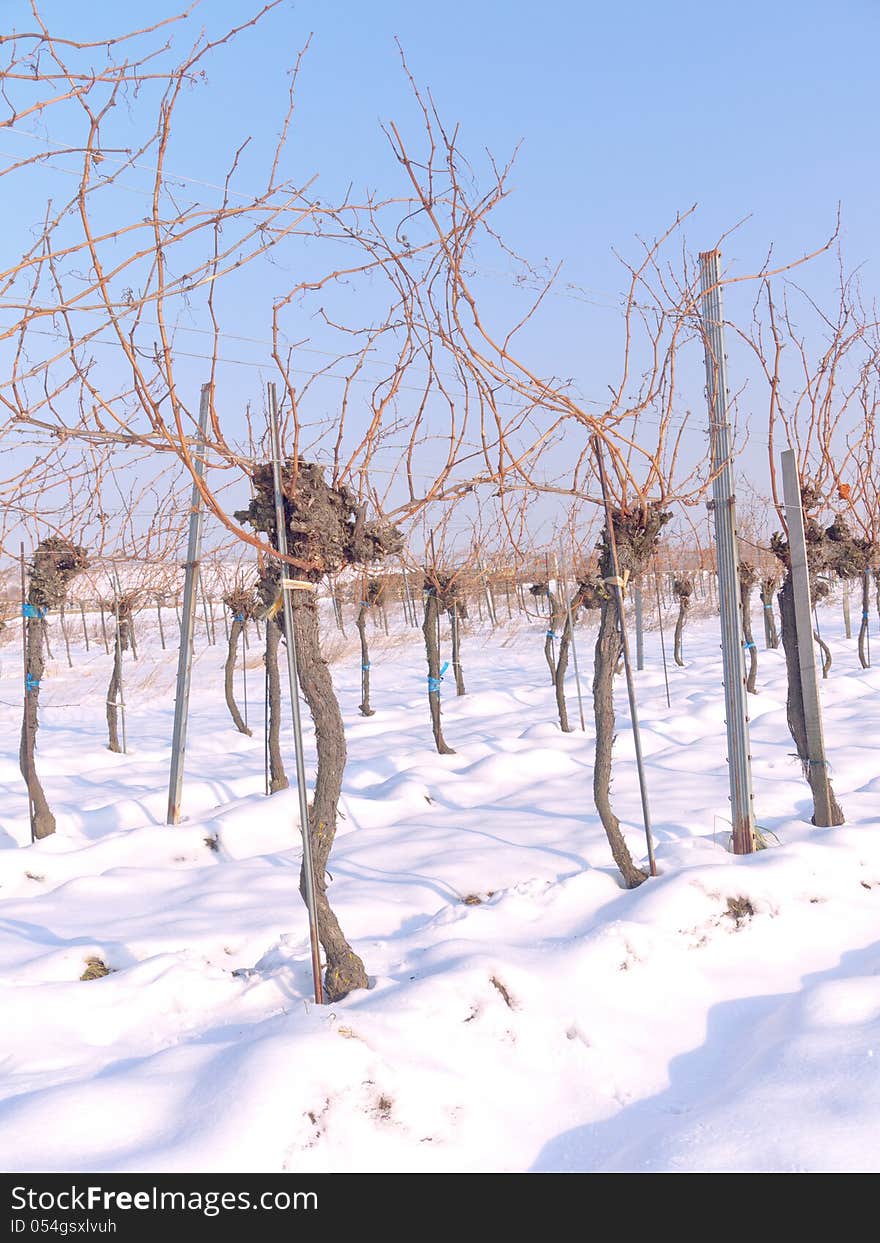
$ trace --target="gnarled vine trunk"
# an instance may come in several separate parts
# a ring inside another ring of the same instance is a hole
[[[558,698],[560,680],[558,668],[562,653],[562,647],[567,626],[567,619],[560,597],[548,587],[546,592],[549,612],[548,621],[548,627],[545,637],[544,653],[550,673],[551,681],[556,685]],[[554,656],[554,644],[558,642],[559,646]],[[567,641],[570,645],[570,631]],[[568,732],[567,728],[563,726],[564,731]]]
[[[325,989],[328,1002],[337,1001],[354,989],[368,988],[369,982],[363,962],[347,941],[327,896],[327,865],[336,834],[338,806],[346,760],[346,745],[342,718],[327,664],[320,651],[317,604],[312,593],[292,592],[291,600],[300,687],[310,711],[315,727],[318,760],[314,794],[310,809],[309,831],[312,855],[319,940],[326,956]],[[300,891],[305,901],[306,881],[303,864],[300,879]]]
[[[226,703],[235,726],[238,731],[247,736],[252,736],[252,731],[245,723],[237,705],[234,692],[234,675],[239,644],[239,640],[243,634],[245,622],[237,613],[233,618],[229,631],[227,655],[224,667],[224,690]]]
[[[442,731],[440,686],[441,682],[439,640],[439,622],[440,610],[436,588],[431,585],[426,585],[423,628],[425,641],[428,672],[428,699],[434,739],[437,751],[441,754],[456,754],[446,743]]]
[[[40,615],[26,619],[26,644],[25,699],[20,742],[19,759],[20,770],[26,784],[32,809],[32,832],[34,838],[39,839],[49,836],[55,832],[56,822],[47,800],[36,770],[35,757],[36,738],[39,722],[39,692],[45,666],[43,651],[46,622]]]
[[[466,691],[461,660],[460,626],[461,614],[460,602],[454,599],[448,608],[447,613],[450,621],[451,639],[451,662],[455,679],[457,696],[464,696]]]
[[[129,649],[131,634],[130,618],[120,605],[118,613],[115,634],[113,665],[106,700],[106,715],[108,727],[108,749],[116,753],[121,753],[123,749],[119,739],[119,699],[123,684],[123,653]]]
[[[745,645],[749,660],[749,666],[746,684],[747,692],[755,694],[758,663],[757,650],[753,635],[751,619],[751,593],[758,576],[755,567],[746,560],[739,560],[739,576],[741,611]]]
[[[870,600],[869,595],[870,577],[867,570],[861,574],[862,600],[861,619],[858,640],[858,651],[861,667],[867,669],[870,665],[867,649],[869,618],[869,608]]]
[[[693,591],[693,584],[691,580],[686,578],[675,578],[673,582],[673,596],[679,600],[679,610],[674,633],[674,660],[678,666],[683,667],[684,663],[682,651],[682,637],[687,614],[691,604],[691,598]]]
[[[832,788],[830,778],[810,762],[807,739],[807,731],[802,690],[793,585],[791,571],[787,571],[778,596],[782,626],[782,643],[786,660],[788,689],[787,698],[787,720],[794,743],[812,794],[814,807],[812,823],[816,824],[817,805],[824,804],[824,787],[827,779],[828,800],[830,811],[830,825],[844,824],[844,815]]]
[[[267,731],[267,742],[269,762],[269,793],[274,793],[288,788],[289,783],[284,766],[280,746],[280,733],[282,712],[278,656],[281,634],[279,625],[273,618],[267,617],[265,628],[266,641],[265,659],[269,716]]]
[[[623,652],[615,600],[606,597],[601,606],[599,629],[596,642],[593,684],[593,699],[596,734],[593,780],[594,801],[608,839],[613,858],[628,888],[635,888],[647,878],[647,873],[638,867],[633,860],[620,827],[620,822],[612,808],[610,794],[615,723],[613,684],[616,669]]]
[[[361,679],[362,695],[359,710],[364,717],[375,715],[370,703],[370,659],[366,628],[366,619],[370,604],[366,601],[362,601],[360,605],[356,620],[356,627],[360,638],[361,658]]]
[[[823,679],[827,679],[829,673],[833,662],[832,655],[829,647],[817,629],[813,631],[813,636],[820,650],[822,662],[822,673]]]
[[[772,578],[766,578],[762,580],[761,593],[761,598],[763,609],[765,640],[766,649],[778,649],[779,643],[779,637],[774,613],[773,598],[776,587],[776,580]]]
[[[45,614],[49,608],[63,606],[70,582],[87,564],[86,550],[58,536],[50,536],[39,542],[30,564],[27,598],[22,605],[25,622],[24,645],[24,660],[25,692],[19,754],[20,770],[27,786],[32,839],[43,838],[55,833],[56,823],[36,771],[35,760],[36,737],[39,723],[39,691],[44,672],[44,645],[51,658]]]
[[[559,638],[559,647],[554,669],[554,675],[555,693],[560,727],[563,733],[573,732],[568,717],[565,693],[565,677],[568,665],[568,658],[571,641],[571,627],[566,616]]]
[[[655,504],[611,510],[611,519],[617,554],[617,565],[612,554],[611,535],[607,525],[603,528],[597,548],[599,555],[598,573],[593,592],[600,609],[600,620],[594,659],[593,695],[596,734],[593,782],[594,798],[615,861],[627,887],[634,888],[647,878],[647,873],[634,864],[610,800],[615,719],[613,689],[614,675],[623,657],[623,645],[616,600],[609,587],[618,575],[639,582],[656,551],[662,528],[672,515]]]

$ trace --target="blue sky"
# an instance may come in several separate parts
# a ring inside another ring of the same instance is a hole
[[[251,133],[254,168],[271,143],[286,99],[286,71],[310,33],[312,41],[300,82],[289,169],[299,177],[319,173],[320,192],[332,198],[350,182],[382,191],[400,177],[379,127],[392,117],[414,134],[417,120],[394,40],[399,37],[417,82],[431,90],[446,121],[461,124],[462,146],[479,162],[484,147],[503,158],[521,143],[513,181],[515,192],[498,213],[506,240],[534,261],[563,262],[563,279],[586,289],[587,302],[561,296],[548,304],[530,344],[537,369],[575,377],[584,394],[605,392],[607,360],[620,331],[613,302],[623,280],[612,249],[634,255],[638,238],[662,233],[676,212],[700,205],[686,229],[687,246],[695,253],[746,216],[748,220],[724,246],[728,272],[754,271],[772,244],[780,261],[796,257],[826,239],[842,206],[841,243],[848,266],[862,265],[866,289],[877,285],[876,63],[880,4],[873,0],[708,6],[704,3],[528,3],[476,0],[435,5],[379,0],[375,3],[303,1],[287,4],[210,61],[208,81],[186,105],[176,135],[173,168],[194,178],[217,181],[231,149]],[[42,11],[76,37],[94,37],[173,12],[164,0],[125,6],[94,0],[87,5],[47,0]],[[200,17],[213,32],[253,11],[247,0],[204,0]],[[268,322],[255,285],[236,322],[245,334],[265,335]],[[820,297],[832,297],[836,263],[826,257],[804,277]],[[259,399],[259,380],[238,369],[235,400]],[[728,297],[727,315],[746,315],[751,295],[741,286]],[[497,282],[497,308],[503,310],[510,295],[503,273],[487,272],[487,289]],[[0,0],[0,7],[20,26],[28,23],[21,0]],[[240,345],[237,354],[257,361],[261,350]],[[758,450],[746,461],[760,471]]]
[[[771,240],[796,250],[810,248],[827,230],[840,200],[844,208],[844,243],[852,261],[875,260],[878,195],[876,144],[877,55],[880,9],[875,0],[846,0],[834,5],[809,1],[712,7],[702,3],[486,3],[325,3],[295,3],[245,40],[213,76],[229,92],[240,73],[252,107],[281,97],[272,71],[313,31],[314,37],[302,80],[300,117],[304,159],[331,165],[323,177],[376,182],[385,157],[377,125],[390,117],[412,115],[393,40],[399,37],[417,80],[431,88],[445,117],[462,124],[465,148],[505,154],[522,141],[510,220],[519,244],[532,255],[564,258],[575,280],[605,288],[613,271],[609,249],[659,229],[679,210],[700,203],[698,233],[708,241],[746,215],[754,217],[743,238],[761,248]],[[211,0],[211,21],[243,12],[243,3]]]
[[[807,0],[711,7],[702,2],[544,3],[448,0],[443,6],[382,0],[366,5],[346,0],[292,1],[211,61],[208,90],[215,124],[190,134],[186,158],[194,175],[214,176],[232,141],[265,126],[270,134],[286,93],[285,70],[310,33],[314,35],[301,80],[294,147],[301,169],[320,170],[322,185],[381,184],[390,167],[379,124],[414,116],[393,40],[399,37],[417,80],[432,90],[446,119],[461,123],[465,150],[505,155],[522,142],[506,223],[526,254],[564,260],[571,279],[600,291],[618,288],[611,248],[659,231],[677,211],[699,202],[700,212],[689,232],[695,250],[748,214],[753,218],[730,249],[730,263],[760,252],[770,241],[793,252],[810,248],[826,234],[842,201],[846,254],[852,262],[876,261],[875,223],[878,215],[875,122],[880,5],[874,0],[844,0],[834,5]],[[125,6],[94,0],[85,6],[50,0],[43,9],[76,33],[96,34],[169,13],[175,6],[161,0]],[[204,0],[200,11],[210,31],[251,12],[250,0]],[[21,0],[1,0],[7,13],[22,12]]]

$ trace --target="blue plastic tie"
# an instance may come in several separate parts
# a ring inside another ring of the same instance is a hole
[[[862,619],[866,621],[869,620],[869,613],[867,612],[863,612],[862,617]]]
[[[773,604],[764,604],[764,609],[768,611],[772,611],[773,606],[771,605]]]
[[[234,622],[243,623],[245,619],[244,615],[240,613],[236,613],[233,617]]]
[[[427,677],[429,694],[435,693],[440,695],[440,687],[445,673],[449,667],[449,663],[447,660],[439,670],[439,674],[436,678],[430,675]]]
[[[369,671],[371,667],[371,663],[364,663],[366,664],[362,664],[362,670],[365,671]]]
[[[546,637],[553,639],[557,639],[558,637],[554,631],[548,630],[546,633]]]
[[[360,607],[364,608],[368,608],[372,606],[371,605],[369,601],[361,601]]]
[[[33,677],[29,670],[26,674],[25,683],[26,691],[31,692],[39,689],[40,684],[40,680]]]
[[[44,608],[39,608],[26,601],[22,606],[22,616],[26,618],[35,619],[41,619],[45,617],[47,610]]]
[[[756,648],[756,644],[752,641],[746,641],[744,645],[747,650]]]

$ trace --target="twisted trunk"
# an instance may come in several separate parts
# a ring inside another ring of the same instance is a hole
[[[447,611],[450,621],[452,654],[451,661],[455,679],[457,696],[462,696],[466,694],[466,690],[460,656],[460,616],[457,602],[454,601]]]
[[[565,676],[567,671],[569,652],[572,638],[571,619],[569,615],[565,615],[559,642],[558,656],[556,662],[554,679],[556,700],[560,726],[562,732],[572,732],[573,728],[569,723],[565,693]]]
[[[319,938],[326,957],[325,982],[326,999],[331,1003],[339,1000],[355,989],[368,987],[369,983],[364,964],[348,943],[327,897],[327,867],[337,828],[337,813],[346,760],[346,747],[342,717],[327,664],[320,652],[317,604],[311,593],[295,592],[292,596],[292,611],[300,687],[314,721],[317,751],[317,772],[308,828],[312,855]],[[300,891],[305,899],[305,873],[301,867]]]
[[[823,679],[826,679],[833,663],[830,649],[821,636],[817,628],[813,633],[814,638],[820,649],[822,661],[822,673]]]
[[[557,699],[559,694],[558,659],[554,653],[554,642],[560,640],[560,656],[561,654],[561,632],[564,628],[564,616],[554,593],[548,590],[547,594],[548,602],[548,629],[545,635],[544,653],[550,673],[551,682],[557,686]],[[563,729],[568,732],[567,727],[563,725]]]
[[[43,647],[46,624],[41,617],[27,618],[26,626],[25,696],[20,743],[19,758],[20,770],[27,786],[32,812],[31,824],[33,837],[40,839],[55,833],[56,823],[36,771],[35,760],[36,735],[38,728],[39,687],[44,671]]]
[[[366,618],[369,606],[366,602],[362,602],[359,609],[356,620],[356,627],[359,633],[361,653],[361,673],[362,697],[359,710],[363,716],[368,717],[375,714],[370,704],[370,664],[368,643],[366,631]]]
[[[786,659],[788,691],[787,696],[787,719],[792,738],[813,798],[814,809],[811,822],[818,825],[817,808],[824,804],[824,791],[826,779],[830,814],[830,825],[844,824],[844,815],[833,791],[829,777],[819,771],[819,766],[810,763],[800,669],[793,584],[788,570],[779,593],[778,598],[782,623],[782,644]]]
[[[761,599],[763,607],[763,611],[765,638],[765,648],[770,649],[777,649],[779,645],[779,639],[773,607],[773,599],[774,583],[772,579],[767,579],[762,583],[761,592]]]
[[[114,656],[111,675],[106,698],[106,715],[108,727],[108,749],[116,753],[122,753],[123,749],[119,739],[119,705],[118,701],[123,682],[122,656],[129,646],[130,624],[126,617],[117,618],[114,647]]]
[[[245,724],[237,705],[234,693],[234,673],[239,639],[244,629],[244,624],[236,615],[233,619],[228,638],[228,648],[224,671],[224,687],[226,703],[236,728],[241,733],[247,736],[252,736],[252,730]]]
[[[441,754],[455,754],[454,750],[447,745],[443,737],[441,718],[440,689],[440,658],[438,633],[439,627],[439,604],[436,593],[433,589],[426,590],[424,619],[422,628],[425,640],[428,671],[428,698],[433,734],[437,751]]]
[[[593,781],[594,801],[608,839],[613,857],[627,887],[634,888],[647,878],[647,874],[635,865],[620,828],[620,823],[611,806],[610,791],[615,720],[613,693],[613,680],[622,651],[615,601],[609,598],[602,601],[599,628],[596,644],[593,685],[593,698],[596,733]]]
[[[273,793],[288,788],[289,784],[284,767],[280,746],[280,732],[282,715],[278,653],[281,635],[280,628],[273,619],[267,617],[265,626],[266,642],[265,660],[267,679],[267,695],[269,712],[267,741],[269,761],[269,792]]]
[[[860,662],[862,668],[870,668],[870,663],[867,651],[867,646],[869,619],[869,586],[870,580],[867,570],[861,575],[862,597],[861,622],[858,638],[858,651]]]
[[[740,588],[742,619],[745,644],[749,659],[749,667],[746,685],[747,692],[755,694],[758,663],[757,650],[753,635],[751,619],[751,607],[750,603],[752,587],[752,583],[740,579]]]
[[[61,604],[59,612],[59,619],[66,650],[66,657],[69,668],[73,668],[73,663],[71,655],[69,637],[66,625],[64,605]]]

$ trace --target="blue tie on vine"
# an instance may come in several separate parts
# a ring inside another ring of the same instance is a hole
[[[433,677],[432,675],[428,675],[428,686],[429,694],[440,694],[440,687],[445,673],[449,667],[449,662],[447,661],[442,666],[437,677]]]

